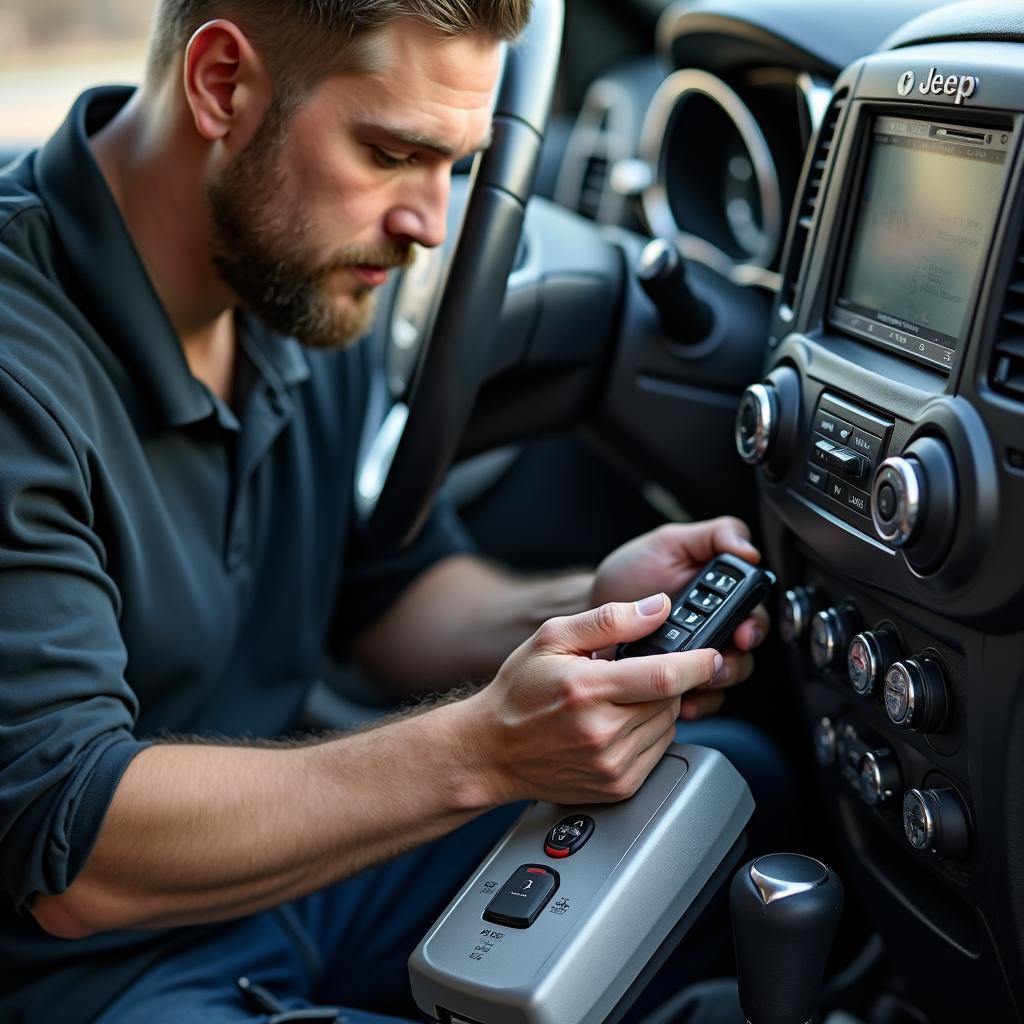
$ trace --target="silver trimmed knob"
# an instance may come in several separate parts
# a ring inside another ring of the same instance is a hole
[[[817,668],[822,669],[835,665],[838,659],[846,653],[853,635],[858,631],[857,621],[858,617],[852,608],[845,607],[831,608],[818,612],[811,621],[810,639],[811,643],[811,658]]]
[[[902,782],[899,763],[889,750],[867,750],[863,755],[860,762],[859,781],[860,794],[865,803],[873,807],[885,803],[901,788]]]
[[[826,602],[820,591],[813,586],[803,587],[797,586],[785,592],[782,600],[779,630],[782,638],[786,643],[802,638],[808,630],[812,617]]]
[[[740,457],[749,464],[757,465],[766,460],[774,438],[777,421],[777,398],[773,386],[758,383],[749,386],[741,398],[735,421],[735,442]]]
[[[913,537],[921,520],[924,495],[923,477],[917,460],[898,457],[887,458],[879,465],[873,480],[871,498],[871,511],[874,527],[879,538],[898,547],[906,545]]]
[[[936,732],[944,723],[947,715],[948,703],[945,680],[939,664],[930,658],[910,658],[893,663],[885,674],[884,693],[885,710],[893,725],[919,732]]]
[[[901,653],[898,638],[891,630],[880,630],[876,632],[865,631],[854,637],[849,646],[847,657],[847,667],[852,688],[860,696],[869,697],[875,694],[881,684],[890,665],[899,659]]]
[[[970,848],[971,834],[968,816],[961,799],[953,788],[932,789],[910,789],[904,794],[902,812],[904,832],[911,847],[919,851],[930,851],[944,858],[956,860],[966,859]]]

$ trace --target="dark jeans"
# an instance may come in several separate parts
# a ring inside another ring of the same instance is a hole
[[[443,838],[329,888],[272,911],[210,928],[207,939],[149,969],[102,1014],[97,1024],[224,1024],[267,1020],[247,1009],[235,983],[242,975],[269,990],[289,1009],[329,1004],[345,1007],[342,1019],[349,1024],[394,1024],[420,1018],[409,996],[406,965],[409,954],[478,863],[524,809],[519,805],[495,810]],[[745,723],[725,718],[679,725],[679,740],[719,748],[747,779],[758,807],[748,832],[751,852],[768,852],[784,842],[793,794],[780,753],[762,733]],[[659,975],[659,988],[678,987],[700,976],[685,938],[677,955]],[[727,922],[718,921],[715,941],[728,940]]]

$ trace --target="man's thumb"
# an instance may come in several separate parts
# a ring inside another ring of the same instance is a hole
[[[567,653],[588,654],[616,644],[637,640],[648,635],[664,622],[670,610],[670,602],[663,592],[636,602],[612,602],[575,615],[549,620],[538,634],[538,638],[545,647]]]

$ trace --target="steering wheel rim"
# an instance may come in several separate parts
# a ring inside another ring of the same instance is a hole
[[[564,18],[564,0],[535,0],[532,15],[520,41],[508,47],[493,116],[493,138],[490,147],[475,160],[460,228],[424,336],[411,387],[401,400],[369,402],[355,489],[356,514],[363,536],[376,546],[402,546],[420,530],[454,457],[486,369],[489,347],[480,340],[493,334],[519,244],[527,202],[531,194],[556,79]]]

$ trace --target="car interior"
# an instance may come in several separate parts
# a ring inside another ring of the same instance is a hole
[[[750,892],[732,893],[736,948],[714,965],[716,974],[740,976],[744,1015],[751,1023],[810,1019],[771,1007],[779,988],[807,988],[816,1018],[839,1024],[947,1024],[1024,1021],[1024,642],[1024,150],[1024,12],[1016,0],[564,0],[540,0],[524,46],[509,51],[495,115],[495,145],[454,181],[450,241],[387,287],[370,344],[380,362],[357,488],[367,535],[398,543],[414,531],[440,489],[455,502],[481,553],[524,573],[593,565],[617,544],[662,523],[734,514],[749,522],[775,580],[772,635],[759,653],[754,678],[730,693],[723,714],[758,724],[783,750],[797,785],[791,852],[831,869],[803,886],[818,903],[772,932]],[[715,892],[727,890],[740,862],[750,797],[725,759],[692,747],[668,755],[639,794],[615,809],[533,807],[464,887],[412,958],[413,991],[426,1015],[445,1024],[637,1021],[631,1003]],[[309,709],[310,724],[362,721],[385,703],[339,651]],[[532,919],[490,907],[504,878],[546,894]],[[681,1002],[647,1023],[740,1019],[686,1016]],[[586,843],[593,859],[566,857],[556,837]]]

